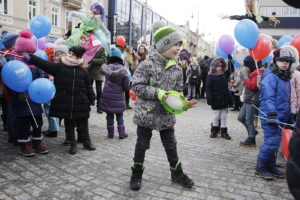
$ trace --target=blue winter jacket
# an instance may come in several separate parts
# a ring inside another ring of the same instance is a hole
[[[264,113],[260,113],[260,116],[265,117],[266,117],[264,114],[276,113],[280,122],[287,122],[289,118],[290,112],[290,102],[291,86],[290,81],[285,81],[281,79],[268,68],[267,68],[263,74],[261,79],[260,90],[260,110]]]

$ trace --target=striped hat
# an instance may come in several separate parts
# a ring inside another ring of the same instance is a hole
[[[15,43],[18,37],[19,37],[18,34],[17,34],[3,30],[1,34],[2,34],[2,41],[5,48],[9,48],[13,46]]]
[[[182,38],[183,38],[182,34],[181,34],[173,28],[168,26],[166,26],[159,28],[154,34],[154,42],[155,46],[159,53],[161,53],[167,50],[178,43],[178,42],[182,42]]]

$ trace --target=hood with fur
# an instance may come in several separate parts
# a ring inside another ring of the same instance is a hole
[[[102,72],[105,76],[106,79],[108,79],[113,82],[117,82],[122,76],[127,75],[127,69],[122,65],[118,63],[113,63],[108,65],[104,64],[102,67]]]
[[[228,67],[227,68],[227,63],[226,63],[224,58],[220,57],[217,57],[213,59],[211,63],[209,73],[212,73],[215,69],[217,65],[217,64],[221,62],[223,64],[223,68],[222,68],[224,72],[227,71]]]

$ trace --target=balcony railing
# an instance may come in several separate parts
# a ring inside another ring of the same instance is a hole
[[[82,0],[63,0],[62,2],[65,7],[72,9],[81,9],[82,4]]]

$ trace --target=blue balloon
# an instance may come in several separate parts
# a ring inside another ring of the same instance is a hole
[[[249,49],[253,49],[255,46],[257,42],[259,34],[258,26],[252,21],[248,19],[244,19],[240,21],[239,22],[235,28],[234,33],[236,40],[243,46]]]
[[[38,50],[33,54],[45,60],[48,60],[48,55],[45,53],[46,52],[40,49],[36,49]]]
[[[278,47],[280,48],[285,45],[287,44],[285,43],[290,43],[293,38],[294,37],[287,35],[285,35],[281,37],[278,42]]]
[[[56,89],[53,83],[49,80],[45,78],[39,78],[32,81],[33,82],[29,85],[28,92],[29,96],[31,100],[37,103],[42,104],[49,102],[54,96],[56,91]]]
[[[28,66],[24,63],[20,61],[16,60],[15,60],[7,62],[3,67],[2,72],[2,78],[5,84],[11,89],[17,92],[24,92],[28,89],[29,85],[32,81],[32,73]]]
[[[31,18],[30,25],[30,29],[33,34],[38,38],[44,37],[50,33],[51,29],[52,26],[50,21],[46,16],[42,15],[36,15],[32,20]]]
[[[271,52],[268,56],[261,60],[261,61],[263,64],[272,62],[271,58],[272,58]]]
[[[4,47],[2,39],[0,39],[0,50],[4,49]]]
[[[218,46],[216,49],[216,55],[224,58],[227,59],[228,55],[222,51]]]
[[[241,64],[237,62],[235,58],[232,59],[235,69],[236,68],[237,68],[241,66]]]

